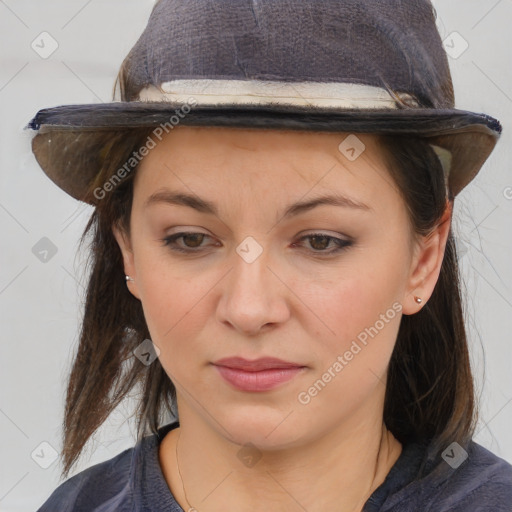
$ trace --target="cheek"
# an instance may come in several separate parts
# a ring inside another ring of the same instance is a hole
[[[199,303],[202,296],[205,292],[205,283],[195,279],[185,278],[174,273],[164,266],[153,265],[139,278],[141,282],[140,291],[144,314],[155,343],[158,341],[165,346],[175,333],[180,331],[185,327],[190,330],[193,325],[192,319],[201,311]]]
[[[189,272],[190,266],[167,257],[164,250],[146,250],[140,254],[139,263],[137,267],[138,288],[145,317],[152,340],[161,350],[160,358],[165,369],[171,360],[199,362],[205,360],[204,347],[202,354],[201,348],[196,341],[205,337],[201,334],[213,313],[212,297],[214,297],[215,287],[223,273],[222,268],[214,272]]]
[[[190,378],[190,370],[198,370],[199,362],[204,360],[205,354],[195,340],[200,338],[201,321],[198,321],[198,315],[202,315],[199,300],[202,294],[195,289],[194,285],[181,278],[165,276],[154,276],[158,269],[154,268],[148,272],[147,278],[144,282],[144,289],[141,295],[143,310],[151,339],[160,351],[158,356],[161,364],[168,376],[176,386]]]
[[[381,251],[379,258],[357,257],[357,264],[351,264],[339,272],[339,276],[348,276],[320,283],[309,283],[311,303],[315,304],[315,310],[329,329],[321,325],[312,334],[312,345],[318,356],[317,365],[302,392],[299,402],[309,404],[304,410],[305,414],[314,416],[316,412],[320,413],[327,404],[337,404],[337,414],[347,414],[372,397],[384,394],[387,367],[394,348],[400,323],[402,306],[399,300],[403,284],[399,254]]]
[[[323,346],[323,352],[334,361],[338,355],[342,355],[347,351],[357,352],[357,358],[347,354],[347,358],[362,360],[381,359],[391,353],[395,341],[400,319],[401,304],[396,300],[398,296],[396,282],[387,284],[382,281],[382,274],[367,272],[347,279],[321,284],[308,282],[304,289],[304,301],[316,314],[316,318],[311,318],[310,323],[316,325],[312,334]],[[312,313],[307,313],[312,317]]]
[[[315,352],[315,367],[298,391],[297,400],[299,409],[309,421],[314,422],[314,418],[323,416],[327,407],[333,410],[333,417],[348,417],[363,404],[373,403],[374,398],[382,396],[385,390],[387,366],[395,345],[401,317],[401,304],[396,300],[392,288],[383,289],[382,283],[369,273],[365,278],[361,276],[345,280],[334,288],[332,284],[323,289],[319,286],[311,295],[317,297],[316,308],[322,321],[328,326],[329,330],[321,325],[312,332],[310,346]]]

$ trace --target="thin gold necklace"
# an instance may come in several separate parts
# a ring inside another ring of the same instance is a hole
[[[180,478],[181,483],[184,496],[186,501],[189,508],[187,512],[200,512],[197,508],[193,507],[188,499],[185,489],[184,485],[184,481],[180,470],[178,452],[178,446],[181,435],[181,430],[178,434],[178,439],[176,443],[176,455],[177,467]],[[351,510],[359,509],[358,507],[363,503],[365,503],[367,499],[371,496],[372,492],[371,488],[373,487],[373,482],[375,477],[375,473],[370,486],[370,491],[365,495],[363,497],[356,506]],[[378,458],[380,454],[381,446],[380,445],[379,450]]]
[[[178,439],[176,445],[176,456],[177,466],[180,477],[182,487],[184,496],[186,501],[189,508],[187,512],[200,512],[196,508],[191,505],[189,501],[185,491],[183,478],[181,474],[179,463],[178,452],[178,445],[180,438],[181,434],[181,430],[178,434]]]

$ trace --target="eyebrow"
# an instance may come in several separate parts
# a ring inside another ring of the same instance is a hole
[[[152,194],[144,203],[143,208],[162,203],[189,207],[203,213],[219,216],[219,211],[217,206],[212,202],[195,195],[163,189]],[[357,209],[365,211],[372,211],[373,209],[364,203],[338,193],[332,193],[327,195],[323,195],[306,201],[298,201],[286,207],[281,219],[286,219],[311,210],[317,206],[326,205]]]

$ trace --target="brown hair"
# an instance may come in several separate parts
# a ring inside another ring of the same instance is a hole
[[[438,281],[429,300],[417,314],[402,316],[396,343],[389,365],[384,411],[384,419],[387,426],[402,443],[413,441],[431,441],[436,455],[454,441],[466,446],[473,434],[477,415],[474,394],[474,386],[470,363],[462,306],[459,269],[453,232],[450,228]],[[425,140],[412,136],[384,136],[379,139],[391,174],[398,186],[409,212],[409,218],[415,234],[425,237],[436,227],[445,210],[447,200],[453,205],[454,198],[445,183],[443,168],[432,148]]]
[[[131,390],[138,388],[137,419],[137,440],[149,433],[155,433],[167,413],[175,414],[175,388],[157,358],[150,366],[143,365],[133,354],[134,349],[150,336],[140,302],[127,290],[121,252],[112,232],[113,224],[129,233],[135,169],[97,204],[79,242],[81,246],[90,237],[89,275],[79,344],[68,381],[63,430],[63,476],[67,476],[89,439]],[[451,228],[439,277],[431,298],[417,314],[402,317],[396,344],[389,364],[383,421],[401,443],[414,441],[433,442],[438,453],[454,440],[464,446],[471,438],[474,427],[474,393],[462,309],[456,251]],[[379,136],[379,141],[392,175],[408,208],[412,233],[425,236],[437,225],[444,211],[447,199],[453,201],[445,186],[443,170],[436,155],[425,140],[412,136]],[[106,182],[143,142],[152,131],[147,128],[120,133],[111,142],[108,154],[89,193],[89,200],[97,183]]]

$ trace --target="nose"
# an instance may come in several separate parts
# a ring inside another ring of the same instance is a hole
[[[222,294],[217,307],[217,320],[245,335],[253,336],[287,321],[291,315],[287,301],[288,289],[272,265],[265,249],[262,253],[255,261],[248,262],[236,253],[233,256],[233,268],[222,282]]]

